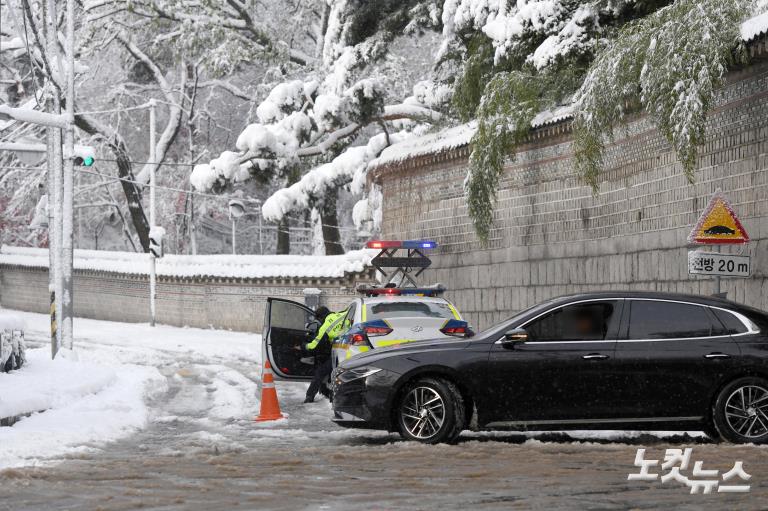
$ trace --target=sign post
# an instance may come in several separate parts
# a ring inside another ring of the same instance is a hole
[[[715,276],[715,295],[721,295],[721,277],[749,277],[751,273],[751,264],[749,255],[741,255],[723,254],[720,249],[721,245],[747,244],[750,238],[728,200],[719,188],[714,194],[688,238],[689,244],[700,245],[718,245],[718,252],[707,252],[699,250],[691,250],[688,254],[688,267],[690,275],[710,275]]]

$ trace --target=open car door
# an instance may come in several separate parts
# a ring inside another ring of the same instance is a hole
[[[311,323],[316,321],[313,310],[300,303],[277,298],[267,298],[267,302],[262,340],[263,346],[262,352],[263,360],[269,360],[276,379],[307,381],[311,380],[314,372],[314,359],[296,348],[309,341],[308,336],[307,324]]]

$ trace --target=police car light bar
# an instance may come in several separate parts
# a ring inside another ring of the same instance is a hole
[[[356,289],[360,293],[369,296],[425,296],[432,297],[440,295],[444,293],[446,289],[441,285],[436,286],[426,287],[410,287],[406,288],[388,287],[382,287],[360,286]]]
[[[437,247],[436,241],[422,240],[391,241],[386,240],[374,240],[366,243],[367,248],[376,249],[388,249],[392,248],[415,249],[433,249]]]

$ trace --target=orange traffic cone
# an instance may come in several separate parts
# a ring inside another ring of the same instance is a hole
[[[281,412],[275,387],[273,375],[270,362],[267,360],[263,368],[262,385],[262,392],[260,412],[259,416],[254,419],[258,422],[276,420],[284,417]]]

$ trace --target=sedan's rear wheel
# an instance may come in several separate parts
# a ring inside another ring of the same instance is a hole
[[[728,384],[721,392],[716,401],[713,414],[715,426],[723,438],[733,443],[768,443],[768,383],[765,379],[754,377],[745,377]]]
[[[430,444],[439,443],[450,443],[456,440],[462,429],[465,422],[465,413],[463,401],[460,391],[452,382],[438,378],[423,378],[412,383],[407,386],[398,405],[397,416],[400,433],[406,439]]]

